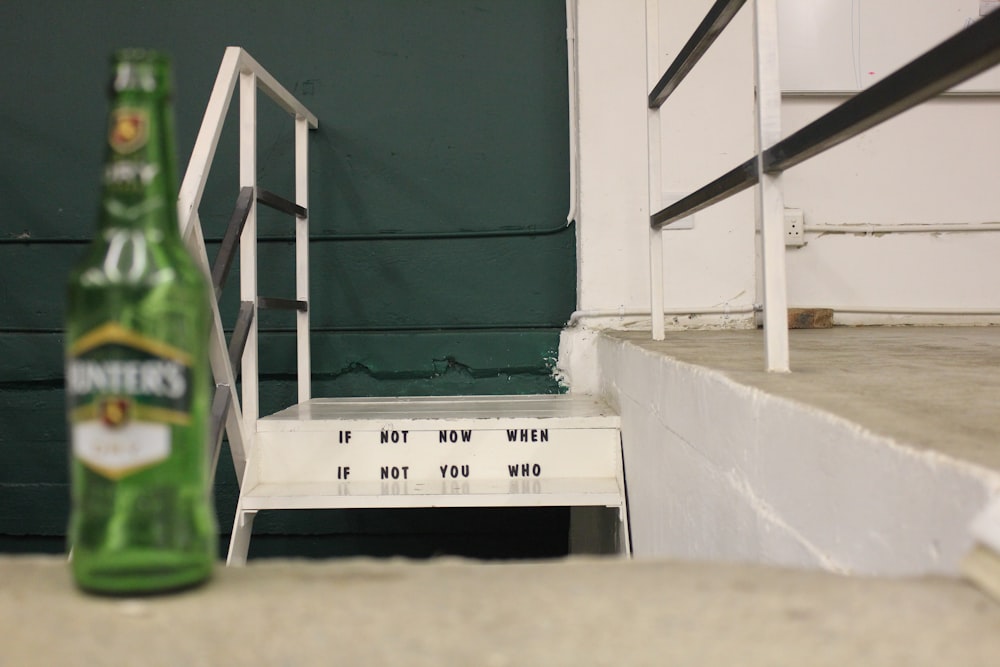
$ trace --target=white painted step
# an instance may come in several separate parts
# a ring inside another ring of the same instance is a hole
[[[230,550],[230,563],[244,562],[253,516],[259,510],[322,508],[488,507],[532,506],[609,507],[619,510],[622,546],[627,547],[624,477],[622,464],[619,416],[598,398],[582,395],[537,395],[381,398],[315,398],[259,420],[248,458]]]

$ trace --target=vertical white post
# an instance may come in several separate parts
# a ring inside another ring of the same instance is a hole
[[[662,230],[649,227],[649,236],[651,331],[653,340],[663,340],[665,336],[664,311],[664,274]],[[661,208],[661,146],[659,110],[647,108],[648,210],[647,218]],[[646,0],[646,84],[643,101],[661,76],[659,58],[659,0]]]
[[[298,399],[300,403],[309,400],[311,396],[310,329],[309,325],[311,304],[309,300],[309,216],[296,220],[296,298],[309,304],[306,312],[296,311]],[[296,116],[295,121],[295,195],[297,204],[309,211],[308,180],[308,120],[304,117]]]
[[[760,233],[760,266],[763,276],[763,319],[764,323],[766,370],[774,372],[789,372],[789,363],[784,228],[784,208],[780,174],[768,175],[762,170],[762,152],[782,139],[780,118],[781,96],[779,77],[777,0],[754,0],[754,65],[756,96],[755,115],[756,123],[755,144],[758,157],[759,184],[756,190],[757,227]]]
[[[258,340],[256,220],[257,205],[254,197],[242,234],[240,244],[240,300],[253,302],[254,311],[242,360],[242,405],[244,420],[244,432],[251,440],[256,432],[256,422],[259,416],[258,383]],[[256,198],[257,183],[256,164],[257,150],[256,117],[257,81],[254,72],[240,72],[240,126],[239,130],[240,158],[239,175],[240,187],[253,187]]]

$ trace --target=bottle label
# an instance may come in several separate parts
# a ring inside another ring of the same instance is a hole
[[[69,350],[67,370],[67,401],[71,424],[74,457],[93,470],[111,479],[118,479],[165,460],[171,452],[171,425],[188,425],[191,420],[191,355],[172,346],[130,330],[113,321],[96,328],[78,340]]]

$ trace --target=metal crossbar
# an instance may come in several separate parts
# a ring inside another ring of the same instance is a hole
[[[230,341],[228,348],[228,353],[231,364],[234,370],[234,378],[238,380],[240,368],[240,363],[245,350],[251,324],[255,317],[256,309],[253,302],[247,301],[243,301],[240,305],[237,318]]]
[[[767,335],[768,370],[787,371],[787,317],[777,318],[777,310],[785,310],[783,249],[768,245],[769,229],[772,240],[779,221],[767,220],[780,214],[780,173],[907,110],[1000,63],[1000,10],[989,14],[783,140],[766,141],[766,133],[774,134],[779,124],[773,89],[777,76],[777,42],[774,18],[776,0],[754,0],[758,143],[756,155],[678,201],[650,214],[651,243],[663,243],[658,232],[672,223],[758,184],[758,221],[762,228],[764,265],[765,324],[783,328],[783,333]],[[648,97],[649,109],[657,110],[745,3],[739,0],[718,0]],[[659,150],[657,118],[650,117],[650,203],[655,202],[654,173],[658,178],[659,164],[651,152]],[[662,286],[651,285],[654,338],[662,339]],[[662,260],[651,246],[651,281],[662,283]],[[768,316],[768,294],[783,305]],[[656,13],[649,10],[658,0],[647,0],[647,24]],[[647,49],[656,38],[654,30],[647,25]],[[782,280],[769,276],[768,257]],[[775,340],[784,350],[773,350]]]
[[[258,190],[257,197],[257,202],[278,211],[283,212],[298,218],[308,218],[308,213],[306,208],[266,190]]]
[[[258,297],[257,302],[257,309],[298,311],[304,313],[308,312],[308,302],[304,300],[298,300],[273,297]]]
[[[220,456],[226,416],[229,411],[231,397],[227,387],[223,385],[217,385],[213,398],[210,411],[211,422],[210,427],[210,437],[209,442],[211,446],[210,459],[210,480],[215,478],[218,462]]]
[[[216,298],[220,295],[226,283],[237,247],[253,203],[253,188],[243,187],[238,195],[237,201],[212,268],[212,280]]]

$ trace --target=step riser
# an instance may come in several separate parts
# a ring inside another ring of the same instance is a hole
[[[459,482],[473,480],[522,480],[570,478],[617,478],[620,474],[620,439],[617,431],[610,429],[526,429],[526,443],[519,432],[475,430],[468,441],[451,442],[451,429],[437,429],[430,431],[394,431],[398,441],[380,431],[351,431],[350,441],[342,443],[344,430],[331,432],[257,433],[251,465],[253,479],[258,483],[318,482],[323,483],[354,482]]]

